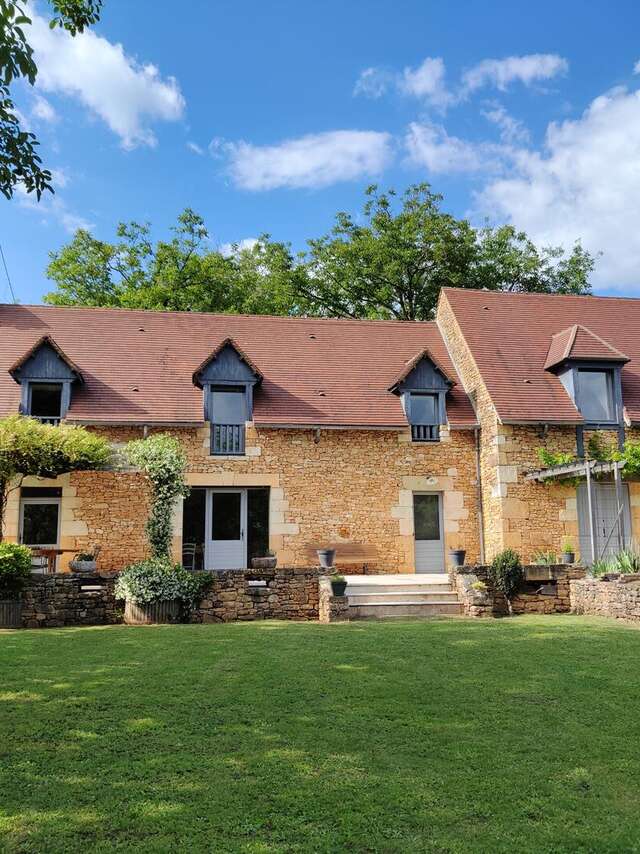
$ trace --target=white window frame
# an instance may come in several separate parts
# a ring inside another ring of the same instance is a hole
[[[19,535],[20,543],[32,548],[59,548],[61,532],[61,507],[62,501],[61,497],[36,497],[29,496],[20,498]],[[40,504],[56,504],[58,508],[58,516],[56,542],[48,544],[33,544],[24,542],[24,509],[26,505],[37,505]]]

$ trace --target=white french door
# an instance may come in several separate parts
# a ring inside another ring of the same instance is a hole
[[[244,569],[247,565],[247,489],[212,488],[207,490],[205,514],[205,569]]]

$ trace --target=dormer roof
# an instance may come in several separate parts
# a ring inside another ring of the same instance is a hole
[[[219,359],[224,352],[229,350],[233,352],[239,361],[245,365],[253,376],[253,382],[259,382],[263,379],[263,375],[247,355],[246,355],[233,338],[227,336],[199,366],[194,372],[192,377],[194,385],[202,388],[202,379],[214,362]],[[246,381],[246,375],[242,377],[235,377],[239,381],[243,380]]]
[[[586,327],[580,324],[575,324],[552,336],[551,342],[544,367],[545,370],[549,370],[567,361],[606,361],[624,363],[629,361],[629,357]]]
[[[30,361],[35,359],[41,352],[47,348],[53,351],[58,360],[63,363],[71,374],[73,379],[81,383],[84,381],[81,371],[56,343],[54,339],[48,335],[43,335],[21,356],[9,367],[8,371],[15,381],[20,383],[25,368]]]
[[[396,392],[401,384],[407,381],[423,362],[430,363],[432,369],[436,371],[450,388],[455,385],[455,381],[451,377],[439,363],[428,349],[422,349],[406,362],[403,368],[388,388],[389,391]]]

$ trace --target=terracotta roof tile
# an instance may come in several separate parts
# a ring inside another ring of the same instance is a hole
[[[637,333],[640,323],[640,300],[627,298],[509,293],[444,288],[443,297],[449,301],[501,419],[514,422],[581,423],[581,416],[558,378],[544,368],[570,343],[580,358],[601,358],[628,361],[622,368],[623,399],[629,416],[633,422],[640,422],[640,338]],[[577,326],[573,341],[568,333]],[[551,343],[560,330],[559,341]]]
[[[416,352],[428,350],[452,379],[458,379],[436,324],[131,311],[126,310],[6,305],[0,307],[0,415],[17,410],[21,391],[8,372],[9,367],[44,335],[50,335],[82,371],[85,383],[74,390],[68,419],[84,422],[155,424],[201,423],[203,419],[202,392],[192,384],[193,373],[229,337],[265,377],[255,392],[255,421],[262,425],[398,427],[407,424],[400,400],[386,389]],[[477,421],[470,402],[459,383],[447,394],[447,411],[451,426],[470,427]]]

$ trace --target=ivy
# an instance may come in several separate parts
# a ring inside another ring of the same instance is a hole
[[[155,434],[145,439],[129,442],[125,448],[125,455],[130,463],[143,471],[152,484],[152,506],[146,526],[147,537],[154,558],[167,560],[170,554],[172,535],[172,521],[175,502],[178,497],[186,497],[189,493],[189,488],[186,484],[185,475],[187,461],[182,447],[177,439],[167,434]]]
[[[197,573],[189,572],[179,565],[174,565],[166,559],[153,558],[126,567],[117,578],[114,591],[117,599],[122,599],[139,604],[149,604],[153,602],[179,600],[186,608],[190,608],[200,601],[212,582],[211,573]]]

